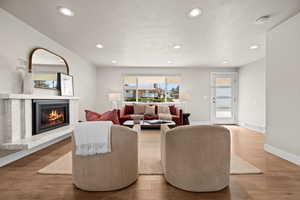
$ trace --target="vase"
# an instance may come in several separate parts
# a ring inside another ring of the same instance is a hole
[[[23,79],[23,93],[26,94],[33,94],[34,85],[33,78],[33,74],[31,73],[26,73],[26,74]]]

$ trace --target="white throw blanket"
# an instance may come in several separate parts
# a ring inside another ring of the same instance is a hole
[[[85,156],[111,152],[111,127],[113,123],[110,121],[95,121],[91,122],[85,122],[79,123],[75,126],[74,133],[75,142],[76,148],[76,152],[75,150],[76,155],[80,155]]]

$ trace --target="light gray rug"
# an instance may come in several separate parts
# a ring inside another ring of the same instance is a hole
[[[140,141],[139,148],[139,175],[159,175],[163,174],[160,162],[160,132],[156,130],[146,130],[141,133],[139,140]],[[55,161],[38,171],[39,174],[66,175],[72,175],[72,156],[71,151]],[[243,159],[236,155],[232,154],[231,159],[231,167],[230,172],[232,175],[237,174],[259,174],[263,172],[257,168]]]

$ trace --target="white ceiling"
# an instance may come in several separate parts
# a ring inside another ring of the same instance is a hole
[[[162,66],[197,67],[240,66],[265,57],[265,32],[300,11],[300,0],[47,0],[0,0],[0,6],[41,32],[98,66],[136,66],[140,67],[149,66],[153,67]],[[57,6],[62,6],[72,9],[75,13],[75,17],[66,17],[58,13]],[[192,19],[187,16],[189,10],[196,7],[202,8],[203,13],[200,17]],[[257,18],[268,14],[273,15],[272,22],[260,25],[254,23]],[[249,46],[257,43],[261,47],[256,50],[249,50]],[[178,50],[173,49],[173,44],[179,44],[183,47]],[[98,43],[104,44],[104,49],[99,49],[94,46]],[[117,60],[118,64],[112,64],[111,60]],[[229,64],[223,64],[223,60],[228,60]],[[167,61],[172,61],[171,65]]]

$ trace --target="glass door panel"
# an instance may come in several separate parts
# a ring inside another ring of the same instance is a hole
[[[232,111],[230,110],[216,110],[216,118],[229,119],[233,118],[232,117]]]
[[[216,105],[216,108],[232,108],[232,98],[216,98],[216,103],[215,101]]]
[[[219,98],[227,98],[225,97],[230,98],[232,97],[232,88],[230,87],[215,87],[216,92],[215,93],[216,97]]]
[[[235,102],[236,96],[235,97],[236,83],[236,73],[234,72],[227,72],[225,73],[212,73],[211,80],[212,101],[211,104],[211,120],[213,123],[220,124],[230,124],[235,123],[236,101]]]

